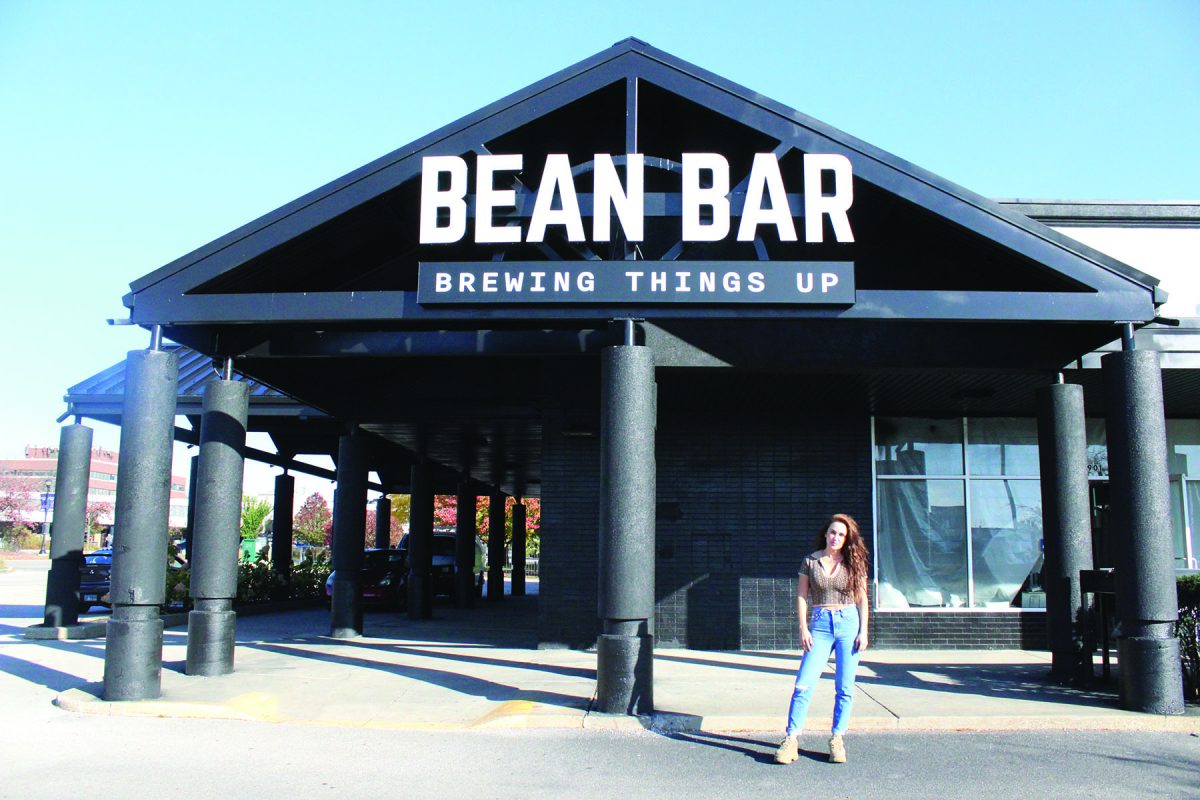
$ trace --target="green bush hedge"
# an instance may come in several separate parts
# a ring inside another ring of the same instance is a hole
[[[1196,608],[1200,608],[1200,574],[1194,574],[1190,575],[1177,576],[1177,588],[1178,604],[1180,608],[1189,607]]]
[[[1178,620],[1175,626],[1175,632],[1180,644],[1181,664],[1183,675],[1185,702],[1200,703],[1200,574],[1177,576],[1177,593],[1180,611]]]

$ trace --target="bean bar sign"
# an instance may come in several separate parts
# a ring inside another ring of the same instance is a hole
[[[815,262],[700,262],[611,261],[607,262],[484,262],[422,263],[419,269],[418,298],[419,304],[665,304],[688,303],[727,304],[731,303],[852,305],[855,301],[853,262],[839,261]]]

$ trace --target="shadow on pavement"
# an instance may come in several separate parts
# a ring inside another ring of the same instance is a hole
[[[520,700],[575,709],[587,709],[590,704],[590,697],[580,697],[541,690],[528,690],[456,672],[431,669],[407,664],[394,664],[289,646],[264,643],[253,643],[242,646],[277,654],[341,665],[376,670],[390,673],[399,678],[413,679],[498,702]]]

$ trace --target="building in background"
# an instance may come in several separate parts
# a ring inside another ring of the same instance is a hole
[[[28,483],[31,497],[26,510],[20,512],[20,521],[36,530],[42,524],[44,515],[38,498],[49,480],[52,493],[57,482],[56,476],[58,447],[26,446],[23,459],[0,459],[0,474],[22,479]],[[97,507],[96,523],[107,533],[114,523],[118,462],[118,451],[101,448],[92,448],[87,503],[89,508]],[[187,518],[188,490],[186,477],[171,475],[169,522],[170,527],[185,527]]]

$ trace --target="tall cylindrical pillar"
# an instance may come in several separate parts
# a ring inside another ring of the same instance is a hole
[[[273,581],[273,596],[277,599],[291,598],[291,575],[294,523],[293,513],[295,478],[286,472],[275,477],[274,494],[272,540],[271,548]]]
[[[1157,352],[1130,350],[1105,355],[1102,360],[1106,390],[1108,454],[1113,520],[1116,528],[1117,558],[1115,573],[1117,615],[1121,624],[1118,640],[1122,703],[1127,709],[1160,714],[1181,714],[1184,710],[1179,644],[1172,631],[1178,615],[1170,508],[1168,464],[1161,376]]]
[[[410,619],[427,619],[432,617],[432,585],[431,581],[433,524],[433,494],[427,462],[419,458],[413,465],[411,475],[410,530],[408,538],[408,603],[407,612]]]
[[[386,549],[390,547],[391,525],[391,501],[386,495],[376,499],[376,522],[374,534],[375,548]]]
[[[656,394],[652,350],[643,346],[627,345],[605,348],[602,357],[600,525],[599,530],[599,614],[602,626],[597,652],[597,701],[599,710],[607,713],[644,714],[653,711],[653,674],[654,554],[656,486],[655,438]]]
[[[473,607],[476,595],[475,582],[476,540],[476,496],[468,475],[458,485],[456,513],[455,572],[455,587],[454,601],[457,608]]]
[[[72,424],[61,428],[56,471],[55,499],[50,550],[51,566],[47,578],[44,624],[48,626],[72,625],[78,622],[80,571],[83,561],[83,544],[87,525],[86,510],[91,458],[92,429],[80,424]]]
[[[526,514],[526,507],[519,499],[512,507],[512,530],[511,547],[512,553],[511,592],[512,596],[524,596],[526,592],[525,582],[526,574],[526,551],[527,547]]]
[[[160,617],[160,606],[165,600],[166,562],[173,435],[179,360],[173,351],[147,350],[130,352],[127,357],[120,440],[114,538],[110,593],[114,609],[107,628],[103,685],[106,701],[153,699],[161,694],[163,624]]]
[[[195,604],[189,615],[186,658],[186,674],[209,676],[224,675],[233,671],[236,616],[233,607],[237,587],[245,446],[249,391],[246,383],[233,380],[219,380],[208,383],[204,390],[199,447],[193,542],[190,556],[191,572],[189,593]]]
[[[502,600],[504,596],[505,533],[504,494],[494,493],[489,496],[488,529],[488,558],[487,599],[494,601]]]
[[[1038,438],[1041,473],[1044,554],[1043,583],[1045,587],[1053,679],[1065,683],[1083,683],[1091,676],[1091,653],[1085,651],[1087,613],[1080,585],[1080,571],[1093,568],[1092,555],[1086,433],[1083,388],[1073,384],[1056,384],[1038,389]]]
[[[363,615],[360,574],[365,543],[365,515],[368,475],[365,447],[361,434],[352,433],[340,436],[337,464],[337,482],[334,497],[332,540],[334,578],[331,611],[331,635],[335,638],[352,638],[362,635]]]

